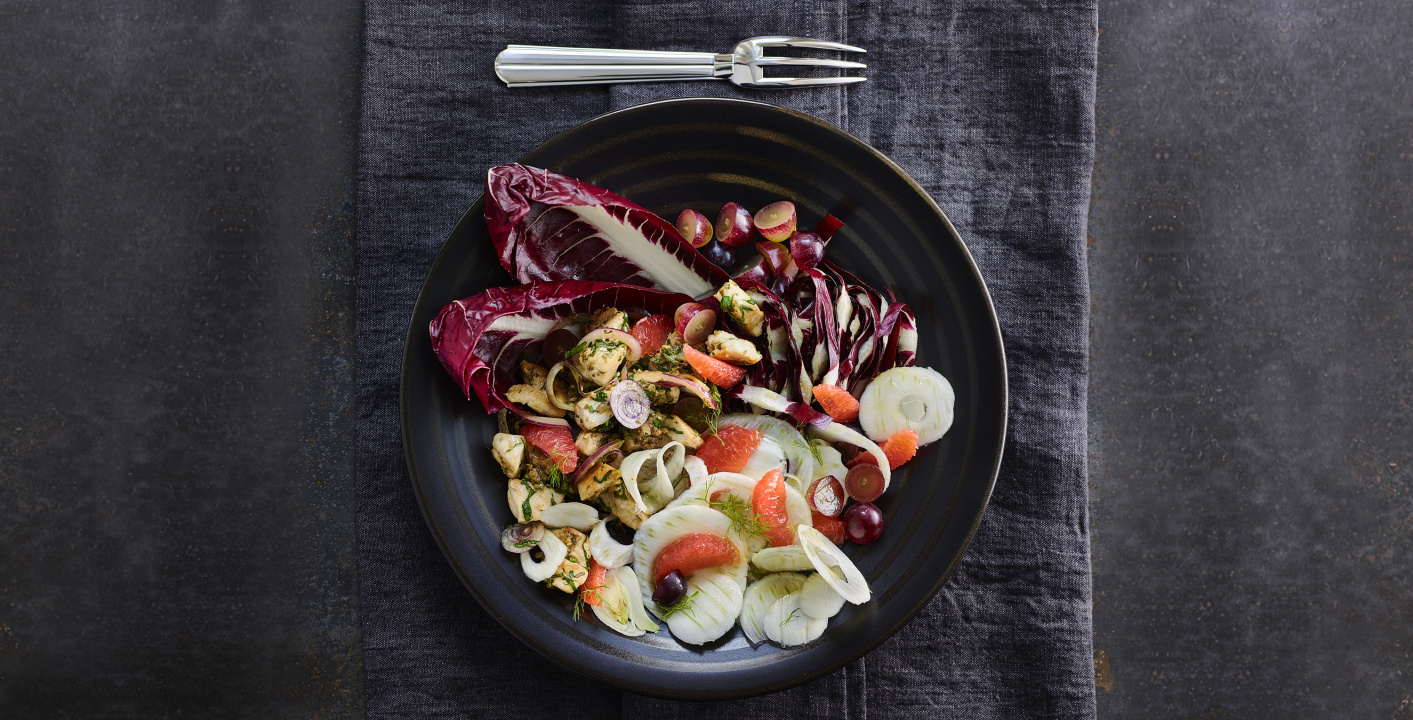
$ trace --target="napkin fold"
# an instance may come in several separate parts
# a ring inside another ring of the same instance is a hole
[[[1088,718],[1094,715],[1087,493],[1085,469],[1088,294],[1084,243],[1093,153],[1097,12],[1095,0],[1038,3],[653,1],[404,3],[372,0],[366,3],[357,218],[358,538],[367,709],[370,718],[500,717],[667,718]],[[805,686],[763,697],[725,703],[680,703],[621,693],[564,672],[517,641],[482,610],[454,575],[424,524],[405,467],[396,410],[402,341],[420,285],[447,231],[482,191],[485,169],[516,159],[555,133],[604,112],[664,97],[734,95],[790,106],[834,123],[893,158],[937,200],[967,242],[993,294],[1008,356],[1011,402],[1005,459],[989,508],[967,554],[937,597],[899,633],[859,661]],[[507,44],[724,51],[741,38],[771,34],[817,37],[866,47],[867,82],[856,86],[787,91],[740,91],[726,82],[508,89],[493,76],[493,57]]]

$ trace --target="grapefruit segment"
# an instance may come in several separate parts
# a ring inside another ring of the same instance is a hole
[[[642,350],[642,356],[646,357],[657,353],[674,330],[674,322],[672,316],[661,314],[645,317],[635,323],[629,333],[638,341]]]
[[[786,487],[781,469],[773,469],[766,473],[755,486],[752,497],[752,507],[765,529],[766,537],[772,547],[778,547],[794,544],[794,533],[789,524],[789,515],[786,504]]]
[[[813,387],[814,397],[818,400],[823,410],[838,422],[847,423],[852,422],[858,418],[860,409],[860,402],[844,389],[834,385],[820,384]]]
[[[550,427],[528,424],[521,427],[520,434],[531,443],[543,451],[555,462],[558,469],[566,474],[572,474],[577,468],[579,454],[570,430],[566,427]]]
[[[746,368],[732,365],[712,357],[693,348],[689,345],[683,345],[683,354],[688,363],[697,374],[708,381],[724,389],[728,389],[740,383],[746,375]]]
[[[744,468],[749,458],[759,447],[761,439],[761,431],[734,425],[726,425],[718,428],[717,432],[704,435],[702,445],[696,452],[696,456],[706,464],[708,474],[720,472],[729,472],[738,473]]]
[[[665,546],[653,561],[651,579],[654,588],[666,576],[675,570],[680,570],[685,576],[702,569],[738,563],[740,555],[735,545],[727,538],[710,533],[697,532],[684,535]]]

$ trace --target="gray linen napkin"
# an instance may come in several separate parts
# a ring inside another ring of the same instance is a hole
[[[371,0],[366,7],[364,85],[359,154],[357,330],[359,549],[367,704],[370,717],[782,718],[827,717],[1085,718],[1094,715],[1085,444],[1088,304],[1084,243],[1093,144],[1096,32],[1095,0],[1039,3],[859,2],[593,2],[420,4]],[[511,161],[560,130],[604,112],[654,99],[694,95],[737,95],[795,107],[834,123],[880,149],[910,173],[943,207],[971,248],[993,293],[1006,341],[1013,403],[1006,456],[990,507],[968,553],[940,594],[907,627],[864,659],[806,686],[761,698],[717,704],[676,703],[619,693],[564,673],[522,645],[487,616],[458,582],[424,526],[405,470],[397,420],[397,385],[403,333],[422,279],[444,235],[480,192],[486,168]],[[492,58],[507,43],[723,51],[738,39],[761,34],[795,34],[866,46],[869,82],[848,88],[743,93],[724,83],[507,90],[493,77]]]

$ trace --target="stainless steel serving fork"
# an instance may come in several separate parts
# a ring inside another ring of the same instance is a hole
[[[509,87],[520,87],[699,80],[728,80],[738,86],[754,88],[782,88],[852,84],[865,81],[865,77],[765,77],[765,69],[771,67],[798,68],[803,67],[849,69],[866,68],[865,64],[851,61],[766,55],[764,49],[775,47],[802,48],[864,53],[865,49],[836,42],[780,36],[753,37],[738,43],[731,53],[627,50],[510,45],[496,57],[495,72]]]

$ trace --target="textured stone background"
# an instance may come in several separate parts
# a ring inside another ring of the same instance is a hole
[[[363,707],[353,528],[351,183],[361,8],[328,0],[200,4],[7,0],[0,5],[0,279],[0,707],[5,717],[360,717]],[[1090,263],[1094,305],[1090,408],[1095,612],[1100,718],[1413,717],[1413,495],[1410,420],[1413,260],[1413,4],[1260,1],[1249,3],[1101,3],[1099,130]]]
[[[353,549],[352,187],[360,13],[357,4],[318,0],[259,3],[50,2],[21,0],[0,5],[0,248],[0,717],[335,717],[360,715],[363,681],[357,615],[357,559]]]
[[[1096,651],[1100,651],[1098,707],[1100,718],[1413,717],[1413,449],[1409,405],[1413,389],[1413,82],[1413,4],[1258,1],[1249,3],[1102,3],[1097,158],[1091,216],[1091,479]]]

